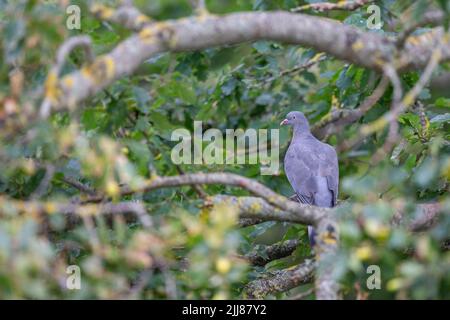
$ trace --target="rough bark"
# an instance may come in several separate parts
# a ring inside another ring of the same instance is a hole
[[[270,294],[280,292],[284,292],[303,284],[309,283],[312,281],[314,272],[315,264],[313,260],[306,260],[301,264],[294,267],[274,272],[273,275],[260,279],[254,280],[247,285],[245,289],[245,297],[252,299],[260,299]]]
[[[300,241],[296,239],[288,240],[284,241],[271,245],[260,248],[246,255],[245,254],[245,259],[249,261],[252,265],[259,266],[264,266],[269,262],[290,256],[296,249],[299,245]]]
[[[173,52],[190,51],[260,40],[268,40],[301,45],[325,52],[338,58],[364,67],[381,71],[384,63],[390,60],[397,52],[396,43],[389,38],[375,33],[366,32],[330,19],[286,12],[279,11],[275,12],[249,12],[235,13],[222,16],[207,15],[146,24],[138,34],[133,35],[119,44],[109,53],[98,57],[81,69],[65,76],[60,81],[56,80],[58,75],[53,72],[49,76],[46,86],[46,95],[40,115],[46,118],[50,111],[50,106],[73,106],[104,88],[115,80],[131,74],[147,59],[159,53],[169,51]],[[430,59],[433,48],[442,40],[443,28],[436,28],[429,32],[415,37],[413,41],[406,41],[399,62],[400,71],[424,67]],[[442,60],[448,60],[450,56],[450,45],[447,40],[442,46]]]

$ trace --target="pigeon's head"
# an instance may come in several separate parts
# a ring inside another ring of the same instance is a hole
[[[309,131],[309,125],[308,121],[302,112],[297,111],[293,111],[288,113],[286,117],[280,124],[281,125],[288,125],[292,126],[295,130],[305,131]]]

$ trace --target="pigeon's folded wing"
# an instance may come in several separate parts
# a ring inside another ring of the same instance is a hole
[[[306,139],[301,143],[293,140],[286,155],[284,164],[287,177],[292,187],[296,193],[300,202],[323,207],[331,207],[336,205],[338,189],[338,180],[339,174],[338,170],[337,155],[334,148],[311,137],[310,139]]]
[[[314,173],[318,168],[311,154],[305,154],[301,149],[294,145],[292,145],[286,154],[284,165],[286,175],[300,202],[303,203],[313,205],[314,203],[314,194],[317,190],[317,186],[314,177]]]
[[[335,149],[330,146],[328,146],[328,151],[327,162],[328,170],[326,170],[330,173],[326,175],[327,180],[328,184],[328,188],[332,193],[332,202],[331,207],[336,206],[337,202],[338,191],[339,177],[339,173],[338,160],[337,155]]]

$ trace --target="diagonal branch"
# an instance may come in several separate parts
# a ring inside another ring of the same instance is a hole
[[[55,64],[50,71],[45,83],[45,97],[40,108],[40,116],[44,118],[48,117],[51,110],[51,106],[58,103],[58,98],[61,93],[58,84],[58,78],[66,60],[68,55],[77,47],[82,47],[84,50],[87,63],[93,63],[95,56],[92,49],[92,42],[90,37],[86,36],[76,36],[71,38],[70,38],[62,44],[58,50]],[[73,84],[69,82],[67,85],[72,86]]]
[[[296,249],[299,245],[301,241],[294,239],[292,240],[288,240],[273,244],[274,245],[264,246],[245,255],[245,259],[249,261],[252,265],[259,266],[264,266],[269,262],[290,256]]]
[[[358,136],[351,140],[343,143],[338,147],[338,151],[347,150],[353,147],[360,141],[372,134],[385,128],[386,125],[392,123],[392,121],[396,121],[397,117],[409,108],[415,101],[417,97],[428,82],[433,72],[443,57],[443,49],[449,41],[450,37],[449,34],[445,34],[442,38],[442,42],[439,42],[433,51],[424,71],[412,89],[406,93],[400,101],[388,112],[381,117],[374,121],[361,127]]]
[[[404,213],[404,208],[398,208],[393,218],[392,224],[395,226],[398,225],[404,225],[412,232],[421,232],[429,229],[433,227],[439,219],[444,209],[442,204],[435,202],[437,203],[430,203],[422,204],[418,205],[419,211],[421,213],[414,217],[406,217]]]
[[[403,94],[403,90],[400,79],[397,72],[394,67],[390,64],[386,64],[384,68],[384,73],[390,80],[392,84],[393,88],[393,95],[391,105],[391,112],[395,113],[395,116],[390,119],[388,133],[385,141],[382,147],[375,154],[372,159],[372,164],[376,164],[384,158],[392,149],[400,136],[398,132],[399,128],[398,119],[397,119],[400,114],[401,99]]]
[[[251,282],[246,286],[244,295],[251,299],[261,299],[270,294],[287,291],[303,284],[312,282],[315,266],[314,260],[305,260],[303,263],[295,267],[277,271],[273,275],[266,278],[258,279]]]
[[[61,179],[63,182],[67,184],[83,193],[93,196],[97,194],[96,190],[87,185],[82,183],[76,179],[69,176],[63,176]]]
[[[335,111],[331,113],[329,117],[325,117],[325,119],[315,125],[312,130],[314,134],[317,138],[322,139],[332,134],[339,132],[343,126],[353,123],[357,121],[367,113],[379,100],[383,95],[387,88],[389,83],[389,79],[384,75],[381,80],[371,95],[366,98],[360,105],[359,107],[353,110],[344,109],[340,109]]]
[[[309,60],[303,63],[293,67],[289,69],[283,70],[277,75],[276,75],[263,79],[263,83],[269,83],[279,78],[296,73],[302,70],[306,70],[318,63],[325,60],[326,59],[326,55],[322,53],[319,53]]]

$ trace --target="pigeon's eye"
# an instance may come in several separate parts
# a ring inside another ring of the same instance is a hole
[[[293,116],[293,119],[295,119],[295,116]]]

